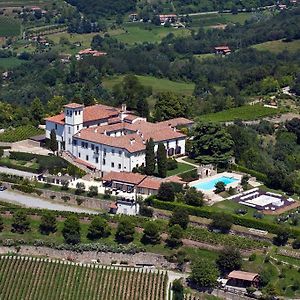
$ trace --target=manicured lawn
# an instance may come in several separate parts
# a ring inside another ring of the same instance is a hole
[[[19,21],[9,17],[0,16],[0,37],[7,37],[16,36],[20,35],[21,31],[21,26]]]
[[[108,32],[120,41],[127,44],[132,45],[136,43],[141,43],[145,42],[154,43],[159,43],[165,37],[170,33],[172,33],[176,36],[186,36],[190,35],[190,31],[187,29],[182,29],[166,28],[162,26],[152,26],[148,24],[140,23],[128,23],[124,25],[124,29],[119,29],[114,31]]]
[[[295,52],[300,50],[300,40],[295,40],[291,42],[284,42],[281,40],[277,40],[275,41],[271,41],[259,44],[252,46],[254,48],[258,50],[265,51],[269,51],[275,53],[279,53],[285,50],[292,52]]]
[[[204,115],[199,116],[198,118],[200,121],[211,122],[225,122],[237,120],[254,120],[269,116],[272,116],[280,113],[281,112],[276,109],[271,108],[260,106],[262,105],[247,105],[239,107],[238,107],[215,113]]]
[[[16,67],[22,64],[23,62],[24,64],[24,61],[17,59],[19,58],[13,57],[9,57],[7,58],[0,58],[0,67],[4,68],[5,69],[10,69],[14,67]]]
[[[196,169],[192,166],[184,163],[178,163],[178,167],[176,169],[172,170],[168,170],[167,173],[167,177],[176,175],[181,174],[185,172],[189,171],[193,169]]]
[[[22,126],[11,129],[6,130],[5,132],[0,134],[0,141],[3,142],[14,142],[24,140],[36,135],[39,135],[44,133],[44,130],[37,128],[31,125],[25,125],[27,126]]]
[[[234,214],[236,210],[240,209],[247,210],[247,213],[243,216],[254,218],[253,215],[257,210],[253,208],[237,203],[231,200],[224,200],[213,205],[211,208],[217,211],[224,212],[226,212]],[[273,222],[274,220],[274,216],[270,215],[264,215],[263,220],[268,220],[269,222]]]
[[[151,86],[154,92],[165,92],[170,91],[179,94],[190,95],[193,93],[194,89],[194,83],[180,82],[170,81],[172,80],[162,78],[158,78],[151,76],[137,76],[141,83],[142,84],[146,86]],[[108,77],[103,79],[103,86],[108,89],[112,89],[113,86],[119,83],[123,80],[124,76],[116,76],[112,77]]]

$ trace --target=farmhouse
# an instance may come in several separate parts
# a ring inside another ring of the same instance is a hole
[[[108,53],[95,50],[89,49],[86,49],[79,51],[77,55],[76,56],[77,60],[79,60],[85,57],[85,56],[89,56],[98,57],[108,55],[106,54]]]
[[[165,122],[151,123],[127,110],[125,104],[121,108],[117,108],[99,104],[91,106],[85,107],[82,104],[72,103],[64,106],[64,112],[52,117],[46,118],[46,138],[50,138],[51,130],[55,131],[60,151],[65,151],[75,159],[85,164],[88,168],[99,170],[106,173],[111,171],[124,172],[130,172],[136,167],[145,165],[145,157],[146,141],[153,138],[156,153],[158,145],[161,141],[165,146],[168,156],[171,157],[185,154],[185,147],[186,135],[179,131],[177,127],[184,126],[191,127],[193,122],[184,118],[177,118]]]
[[[241,271],[231,271],[233,272],[229,273],[228,278],[227,285],[230,285],[240,287],[247,287],[251,286],[258,287],[259,283],[259,276],[257,273],[253,273]]]
[[[227,46],[218,46],[214,48],[215,52],[215,54],[228,55],[231,53],[231,49]]]
[[[135,193],[141,195],[152,195],[157,193],[160,187],[161,183],[166,182],[174,182],[183,185],[186,183],[178,176],[171,176],[163,179],[151,176],[148,176],[137,173],[127,172],[116,172],[112,171],[104,175],[102,179],[105,187],[114,191],[122,191],[126,193]]]
[[[175,14],[161,14],[160,16],[159,14],[159,18],[162,25],[163,24],[167,22],[171,23],[175,23],[177,20],[177,15]]]

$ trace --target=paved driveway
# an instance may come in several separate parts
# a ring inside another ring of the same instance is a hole
[[[24,152],[42,155],[48,155],[51,151],[47,149],[40,147],[37,145],[28,140],[21,140],[23,141],[16,142],[11,144],[11,151],[20,152]]]
[[[26,207],[44,209],[59,211],[66,211],[78,213],[83,213],[96,214],[99,212],[93,210],[85,209],[80,208],[72,206],[56,203],[40,198],[22,194],[11,191],[6,190],[1,192],[0,193],[0,200],[3,201],[21,205]]]

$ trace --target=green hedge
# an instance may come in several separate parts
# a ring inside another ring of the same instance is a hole
[[[189,182],[196,180],[199,178],[198,174],[197,169],[193,169],[191,170],[190,170],[179,175],[184,181]]]
[[[267,180],[267,175],[257,171],[250,169],[249,169],[245,167],[240,165],[235,164],[231,166],[232,171],[233,170],[238,171],[250,174],[251,176],[256,177],[257,180],[264,182]]]
[[[10,158],[19,161],[30,161],[34,160],[39,164],[39,169],[34,171],[33,169],[25,167],[19,168],[11,163],[8,167],[13,168],[24,171],[32,172],[37,173],[41,173],[47,170],[52,174],[63,171],[67,172],[70,176],[81,177],[87,174],[82,170],[63,159],[63,158],[55,156],[47,156],[21,152],[10,152]]]
[[[36,173],[36,174],[40,173],[39,170],[21,165],[13,164],[9,162],[0,161],[0,166],[4,166],[9,168],[18,170],[27,172]]]
[[[10,187],[13,189],[15,189],[25,193],[35,193],[40,196],[41,194],[42,196],[42,192],[36,189],[31,185],[27,184],[26,185],[22,184],[14,184]]]
[[[215,212],[211,208],[206,206],[202,207],[195,207],[180,203],[172,202],[166,202],[155,199],[152,202],[154,208],[173,211],[177,207],[184,209],[191,215],[211,219]],[[261,220],[252,219],[238,215],[232,214],[233,222],[236,225],[263,230],[276,234],[281,227],[280,225],[271,223]],[[293,237],[300,236],[300,228],[286,227],[287,230]]]

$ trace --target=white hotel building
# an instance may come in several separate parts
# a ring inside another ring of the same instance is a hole
[[[113,171],[122,172],[120,171],[131,172],[134,167],[145,165],[145,149],[146,141],[152,138],[155,144],[155,152],[159,142],[163,142],[167,150],[167,155],[170,157],[185,154],[185,148],[186,136],[177,129],[178,126],[192,126],[193,122],[184,118],[179,118],[157,123],[152,123],[127,111],[124,104],[121,109],[99,104],[86,107],[80,104],[72,103],[64,106],[64,111],[58,115],[52,117],[46,118],[46,138],[50,138],[50,133],[54,129],[56,133],[59,149],[67,152],[72,155],[74,159],[83,164],[91,169],[102,171],[104,173]]]

